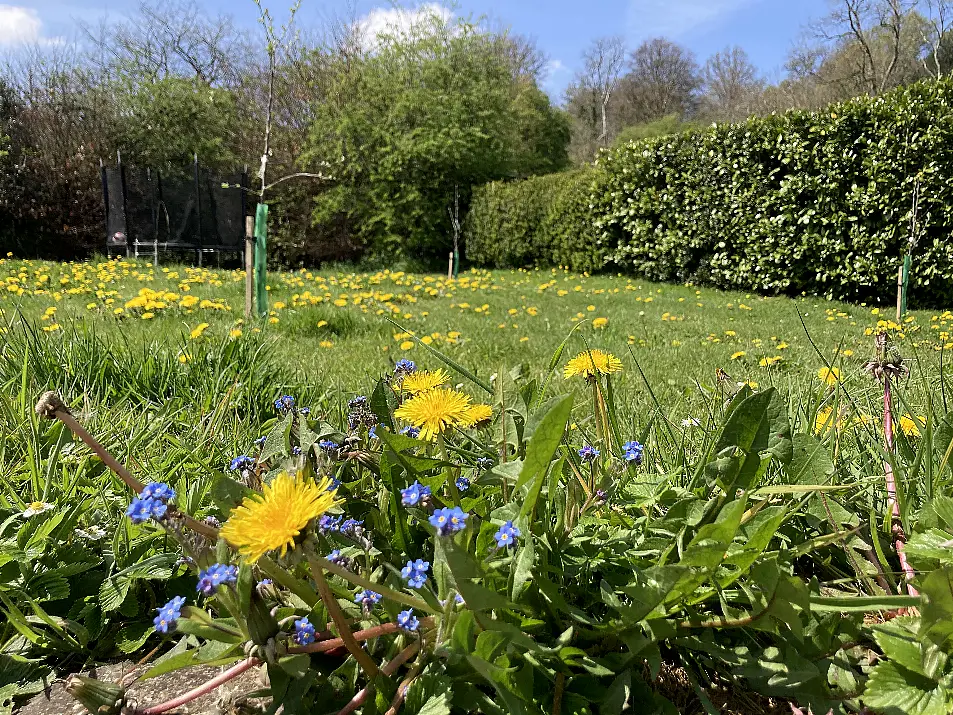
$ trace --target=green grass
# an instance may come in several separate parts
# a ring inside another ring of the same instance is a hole
[[[94,264],[57,264],[7,261],[0,264],[0,281],[17,275],[25,293],[8,290],[0,294],[0,306],[12,332],[37,326],[38,345],[65,339],[100,342],[112,350],[115,371],[122,375],[139,373],[149,364],[156,373],[141,377],[157,391],[153,398],[167,393],[176,373],[190,370],[176,360],[197,359],[214,346],[229,341],[229,331],[237,327],[244,333],[236,341],[255,344],[274,365],[272,394],[294,387],[315,398],[328,391],[357,393],[403,356],[430,368],[439,365],[420,345],[403,351],[394,335],[400,332],[385,316],[420,336],[437,334],[433,344],[485,380],[504,366],[545,366],[555,350],[578,324],[567,348],[567,357],[588,345],[605,349],[621,357],[627,368],[618,385],[624,403],[642,411],[653,405],[638,367],[661,403],[682,406],[686,414],[697,407],[700,391],[717,388],[716,369],[725,370],[733,386],[744,380],[789,391],[814,379],[827,360],[839,366],[848,382],[864,381],[859,368],[872,352],[872,339],[864,331],[890,312],[811,298],[762,297],[683,286],[668,286],[615,276],[577,276],[561,271],[473,272],[454,285],[437,276],[295,272],[269,274],[271,318],[242,324],[243,280],[239,272],[168,267],[154,271],[148,263],[118,263],[98,277]],[[914,311],[901,344],[908,358],[937,362],[944,341],[930,323],[946,330],[953,317]],[[169,306],[155,310],[129,309],[113,315],[143,288],[212,300],[230,310]],[[82,382],[90,360],[80,352],[78,365],[62,365],[61,379]],[[203,321],[211,324],[199,340],[189,339],[189,332]],[[784,358],[772,367],[760,366],[762,358]],[[597,318],[608,318],[606,328],[593,327]],[[456,341],[445,340],[452,330],[461,333]],[[57,312],[44,320],[44,311],[53,306]],[[8,363],[6,377],[20,366]],[[301,298],[307,291],[321,302]],[[334,305],[344,295],[347,306]],[[53,322],[60,329],[44,333]],[[179,288],[188,279],[189,293]]]

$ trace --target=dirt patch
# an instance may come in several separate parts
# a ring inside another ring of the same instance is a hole
[[[170,700],[198,686],[222,672],[223,668],[198,666],[168,673],[145,681],[133,680],[148,669],[148,665],[137,667],[131,661],[95,667],[80,674],[110,682],[116,682],[123,678],[130,683],[127,692],[129,699],[141,708]],[[248,715],[262,712],[261,701],[247,702],[244,696],[265,686],[265,677],[262,668],[255,668],[230,681],[214,691],[171,712],[178,715]],[[65,690],[63,680],[54,682],[45,692],[33,697],[16,711],[18,715],[66,715],[86,712]]]

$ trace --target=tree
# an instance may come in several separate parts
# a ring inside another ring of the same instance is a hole
[[[198,155],[203,165],[214,168],[232,170],[237,160],[231,149],[230,136],[237,127],[234,98],[230,91],[208,87],[201,79],[167,78],[143,84],[119,96],[120,111],[123,118],[118,127],[117,144],[134,164],[179,172],[191,167],[194,154]]]
[[[953,2],[949,0],[924,0],[926,25],[922,34],[923,40],[928,50],[923,56],[923,65],[926,72],[931,76],[939,78],[953,69],[953,24]]]
[[[565,159],[565,148],[556,138],[565,122],[558,113],[543,106],[549,102],[525,73],[515,77],[509,40],[466,20],[448,20],[433,13],[407,29],[378,36],[373,52],[337,60],[331,67],[325,98],[311,107],[314,117],[300,165],[303,170],[331,163],[334,178],[329,188],[315,196],[314,223],[348,223],[368,249],[380,257],[425,260],[442,256],[449,246],[450,212],[457,189],[464,208],[472,185],[552,168]]]
[[[751,113],[753,100],[762,89],[763,83],[759,78],[757,69],[742,48],[733,46],[717,53],[708,59],[702,71],[703,94],[701,99],[702,113],[713,119],[731,121],[741,119]]]
[[[642,43],[630,56],[629,71],[623,80],[629,123],[644,123],[673,114],[683,117],[691,115],[696,105],[696,93],[701,83],[699,67],[692,53],[685,48],[665,38],[659,37]]]
[[[821,37],[834,43],[834,52],[840,68],[849,68],[848,78],[855,81],[862,91],[872,95],[877,95],[902,82],[902,68],[919,57],[923,34],[915,25],[924,19],[914,12],[919,0],[837,0],[837,6],[821,25]]]
[[[624,41],[620,36],[597,38],[583,54],[583,68],[577,73],[566,92],[567,104],[572,115],[577,120],[573,137],[574,155],[581,161],[591,160],[598,148],[610,146],[614,138],[614,132],[610,125],[610,100],[617,89],[624,65],[625,55]]]

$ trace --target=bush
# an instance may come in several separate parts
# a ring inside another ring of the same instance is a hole
[[[592,271],[602,266],[605,261],[600,245],[599,233],[594,230],[590,207],[590,195],[597,193],[604,173],[592,168],[576,171],[535,177],[515,182],[492,182],[475,191],[465,225],[467,258],[478,263],[498,267],[516,267],[528,265],[565,265],[577,271]]]
[[[544,177],[526,183],[482,188],[468,220],[471,259],[496,265],[521,265],[544,262],[560,263],[564,237],[573,237],[586,257],[576,257],[574,266],[612,264],[655,280],[699,282],[725,288],[780,293],[815,293],[848,300],[877,299],[891,292],[907,244],[914,193],[918,185],[920,238],[913,250],[912,296],[919,304],[947,304],[953,295],[953,248],[947,239],[953,227],[953,189],[946,180],[953,167],[951,80],[910,85],[878,98],[862,97],[818,112],[796,111],[628,144],[603,153],[598,162],[601,179],[591,186],[590,200],[555,204],[540,188],[569,178]],[[561,217],[559,239],[539,219],[542,201],[547,214]],[[497,233],[486,234],[485,226],[498,226]],[[484,247],[492,240],[495,253]]]

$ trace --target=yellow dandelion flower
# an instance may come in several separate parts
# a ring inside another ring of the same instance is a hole
[[[243,332],[241,328],[232,328],[229,332],[229,337],[233,339],[237,338],[242,336]]]
[[[154,313],[150,312],[146,312],[141,315],[141,319],[146,320],[151,319],[154,317]]]
[[[286,472],[281,472],[274,480],[263,486],[262,493],[246,497],[240,505],[234,509],[220,533],[247,560],[252,563],[268,552],[280,549],[282,557],[295,546],[295,540],[312,520],[316,519],[340,502],[329,489],[332,485],[331,479],[324,478],[317,482],[293,477]]]
[[[746,356],[746,352],[744,351],[738,351],[734,353],[733,353],[730,358],[732,360],[737,360],[742,358]]]
[[[839,382],[841,377],[839,369],[835,367],[829,368],[825,367],[818,370],[817,374],[820,380],[830,387],[834,386]]]
[[[483,404],[476,404],[471,406],[461,420],[461,424],[465,426],[472,426],[480,423],[489,421],[492,417],[492,410],[490,406]]]
[[[448,382],[450,375],[441,368],[434,371],[420,371],[403,376],[400,387],[402,391],[415,395],[442,386]]]
[[[618,358],[611,354],[598,349],[585,351],[568,361],[564,369],[564,377],[568,379],[577,375],[583,375],[587,377],[591,377],[598,373],[607,375],[616,372],[622,371],[623,367],[622,363]]]
[[[408,400],[395,412],[395,416],[408,422],[420,429],[420,439],[431,441],[439,434],[454,426],[469,426],[467,421],[471,416],[471,398],[467,395],[452,389],[436,388],[421,393]]]
[[[915,418],[908,414],[905,414],[899,418],[899,427],[904,434],[909,437],[921,437],[920,427],[926,425],[926,419],[919,416],[915,417]]]
[[[194,340],[199,338],[209,326],[209,324],[204,322],[196,326],[190,333],[190,338]]]
[[[334,345],[332,341],[324,340],[323,340],[319,342],[319,347],[324,348],[333,348]]]
[[[603,317],[599,317],[594,319],[592,323],[593,327],[598,328],[604,328],[609,322],[607,318]]]
[[[763,357],[759,362],[760,367],[770,367],[782,361],[783,357],[779,355],[771,357],[769,356]]]
[[[408,350],[412,349],[415,345],[414,341],[408,340],[404,340],[406,341],[401,342],[399,346],[400,350]]]

